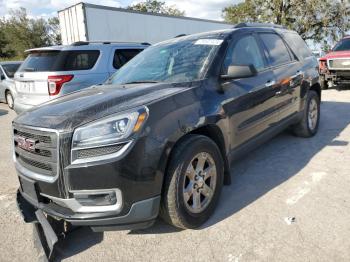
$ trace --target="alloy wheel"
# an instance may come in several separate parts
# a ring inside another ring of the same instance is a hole
[[[309,103],[308,120],[308,125],[310,130],[314,130],[316,128],[318,121],[319,114],[318,113],[318,106],[317,102],[315,98],[312,98]]]
[[[9,91],[6,95],[6,100],[9,107],[9,108],[13,108],[14,105],[14,101],[12,96],[10,92]]]
[[[187,168],[183,185],[183,196],[186,208],[193,213],[199,213],[206,209],[209,204],[213,198],[216,186],[217,180],[217,172],[215,163],[211,155],[205,152],[201,152],[194,157],[191,161]]]

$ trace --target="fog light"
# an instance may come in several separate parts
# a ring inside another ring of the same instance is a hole
[[[97,193],[74,193],[74,198],[83,206],[105,206],[114,205],[118,202],[117,201],[116,193],[114,192],[99,193],[101,192]]]

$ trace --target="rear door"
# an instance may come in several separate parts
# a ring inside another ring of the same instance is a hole
[[[225,81],[223,83],[225,94],[228,98],[224,101],[223,108],[230,117],[230,130],[232,130],[232,148],[237,147],[265,130],[277,121],[277,112],[275,108],[276,103],[274,99],[275,93],[275,80],[273,72],[268,68],[267,61],[262,49],[257,40],[255,34],[251,33],[242,33],[234,38],[236,39],[228,49],[224,62],[222,73],[226,73],[229,65],[254,65],[258,71],[258,75],[252,77]]]
[[[286,44],[279,34],[272,31],[270,32],[262,32],[258,33],[259,36],[268,53],[268,59],[271,70],[272,69],[277,81],[275,91],[275,99],[279,109],[279,121],[288,117],[299,111],[300,99],[300,89],[303,77],[302,65],[301,64],[295,55]]]

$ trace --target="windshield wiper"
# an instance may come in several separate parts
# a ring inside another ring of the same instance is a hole
[[[146,80],[143,80],[139,81],[135,81],[124,83],[124,85],[132,84],[136,84],[149,83],[162,83],[159,81]]]

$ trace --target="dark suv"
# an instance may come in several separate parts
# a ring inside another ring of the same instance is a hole
[[[18,194],[18,203],[27,221],[39,220],[47,232],[51,230],[47,221],[60,220],[73,225],[89,226],[96,231],[141,228],[151,226],[159,214],[169,223],[179,228],[195,228],[203,224],[213,212],[217,204],[222,186],[230,182],[230,165],[233,160],[290,126],[297,136],[312,137],[318,131],[321,92],[318,80],[317,61],[298,34],[277,26],[240,24],[233,29],[180,37],[151,46],[138,55],[111,77],[107,83],[61,97],[19,115],[13,122],[14,142],[14,159],[20,182]]]

